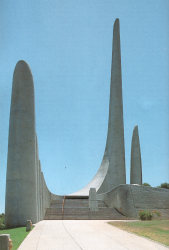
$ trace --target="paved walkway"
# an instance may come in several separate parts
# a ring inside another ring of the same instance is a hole
[[[107,221],[97,220],[98,221],[90,220],[52,220],[50,221],[42,221],[36,224],[36,227],[32,231],[27,237],[21,245],[18,250],[113,250],[160,250],[169,249],[169,248],[163,246],[150,240],[128,233],[113,226],[107,224]]]

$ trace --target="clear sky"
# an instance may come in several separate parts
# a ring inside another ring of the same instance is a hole
[[[29,64],[34,78],[36,114],[36,128],[38,137],[39,151],[42,167],[48,187],[53,193],[64,194],[76,191],[88,183],[96,172],[101,162],[105,147],[108,118],[112,39],[113,23],[118,16],[120,20],[122,67],[124,118],[126,166],[127,174],[127,184],[129,180],[131,140],[133,127],[138,124],[140,137],[143,171],[143,182],[147,182],[154,186],[158,185],[163,182],[169,182],[169,0],[84,0],[19,0],[15,1],[9,0],[1,0],[0,7],[0,212],[4,212],[5,186],[10,102],[13,72],[18,60],[23,59]]]

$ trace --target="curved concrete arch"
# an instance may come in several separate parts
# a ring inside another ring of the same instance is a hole
[[[96,188],[97,193],[104,193],[110,191],[112,187],[120,184],[125,184],[126,182],[125,159],[124,138],[123,110],[122,91],[121,61],[120,38],[120,34],[119,19],[116,19],[114,24],[113,35],[112,63],[111,70],[110,98],[109,107],[109,114],[108,129],[106,145],[104,154],[102,162],[100,167],[96,174],[89,184],[85,187],[77,192],[70,195],[88,195],[90,188]]]

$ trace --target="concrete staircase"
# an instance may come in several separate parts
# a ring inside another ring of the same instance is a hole
[[[127,218],[126,217],[119,213],[116,209],[112,208],[108,208],[103,201],[98,201],[98,211],[91,211],[89,208],[89,201],[88,196],[82,196],[84,197],[76,196],[68,196],[61,200],[52,200],[50,207],[46,209],[45,220],[113,220],[118,219],[122,220]]]

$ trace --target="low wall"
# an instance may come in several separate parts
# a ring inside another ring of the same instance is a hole
[[[169,190],[166,189],[149,187],[138,185],[129,185],[125,184],[127,185],[121,185],[117,186],[114,188],[109,192],[104,194],[103,196],[104,202],[109,206],[107,207],[112,207],[116,208],[119,212],[129,217],[137,217],[140,210],[144,210],[148,209],[151,210],[155,209],[159,210],[162,209],[168,211],[169,207]]]

